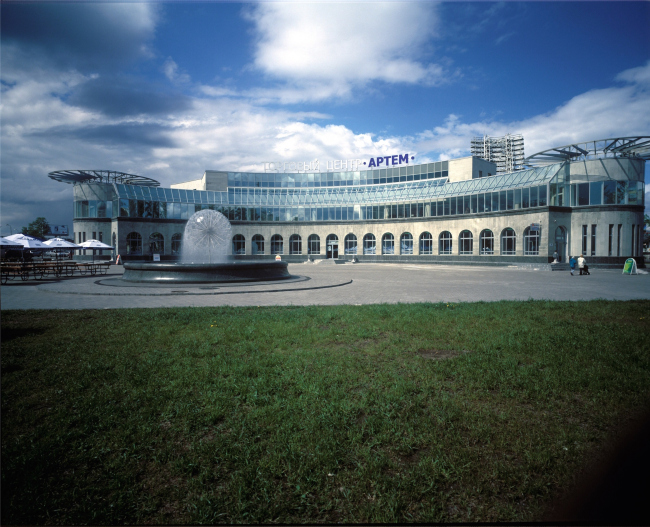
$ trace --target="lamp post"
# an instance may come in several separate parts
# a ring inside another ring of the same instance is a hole
[[[10,227],[10,232],[11,236],[13,234],[13,230],[11,225],[9,224],[5,224]]]

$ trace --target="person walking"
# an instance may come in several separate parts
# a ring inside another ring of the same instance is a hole
[[[576,264],[576,260],[574,256],[570,256],[570,262],[569,260],[570,267],[570,271],[572,277],[574,274]]]
[[[584,270],[586,262],[586,261],[581,253],[577,261],[579,269],[579,275],[583,275]],[[586,271],[585,274],[587,274]]]
[[[553,254],[554,262],[552,263],[557,263],[558,261],[558,253],[556,249]]]

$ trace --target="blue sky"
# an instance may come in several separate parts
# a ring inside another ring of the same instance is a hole
[[[42,214],[53,224],[72,224],[72,187],[51,181],[46,174],[52,170],[76,168],[113,169],[155,178],[166,184],[200,177],[205,169],[261,170],[263,161],[329,160],[412,151],[420,162],[468,155],[471,136],[523,133],[526,155],[554,146],[608,137],[650,134],[650,2],[448,2],[319,3],[269,2],[242,4],[231,2],[157,3],[3,3],[1,7],[1,169],[2,235],[10,234]]]

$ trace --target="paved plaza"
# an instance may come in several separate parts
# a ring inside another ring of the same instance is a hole
[[[591,276],[571,276],[568,271],[551,272],[502,267],[453,266],[400,264],[352,264],[334,265],[290,264],[289,271],[295,278],[291,280],[240,285],[224,285],[220,284],[145,286],[120,282],[123,267],[115,265],[107,275],[64,278],[59,280],[25,281],[14,280],[1,287],[2,309],[100,309],[198,306],[322,305],[433,302],[459,302],[542,299],[555,300],[581,300],[604,299],[617,300],[650,299],[650,275],[623,276],[620,270],[592,269]]]

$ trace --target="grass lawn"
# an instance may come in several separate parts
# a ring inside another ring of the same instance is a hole
[[[650,392],[650,301],[528,302],[253,308],[205,308],[81,311],[3,311],[2,318],[2,524],[125,524],[160,523],[532,521],[539,518],[550,499],[570,487],[577,474],[630,415],[647,403]]]

